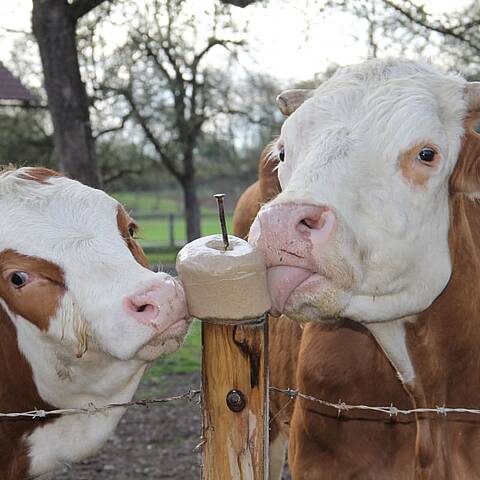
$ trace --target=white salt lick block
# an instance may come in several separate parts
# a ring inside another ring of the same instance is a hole
[[[176,268],[180,279],[184,286],[190,315],[203,320],[221,323],[237,323],[258,318],[270,309],[271,302],[267,286],[265,259],[254,247],[244,240],[234,236],[229,236],[229,248],[225,251],[222,235],[210,235],[188,243],[177,255]]]

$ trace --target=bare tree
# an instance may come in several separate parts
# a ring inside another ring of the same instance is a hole
[[[455,69],[461,69],[466,76],[477,77],[480,71],[480,4],[477,0],[473,0],[464,7],[445,14],[432,14],[422,5],[410,0],[314,0],[319,7],[319,11],[326,12],[331,9],[339,9],[349,12],[366,23],[367,42],[369,46],[369,56],[414,53],[423,55],[427,57],[434,56],[439,59],[448,67]]]
[[[89,111],[89,103],[85,87],[80,74],[76,38],[77,20],[107,0],[33,0],[32,29],[39,46],[43,68],[45,89],[48,97],[48,104],[54,127],[54,136],[55,146],[60,162],[61,168],[66,174],[96,188],[102,184],[98,168],[94,140],[92,135]]]
[[[425,38],[427,42],[436,44],[442,51],[444,55],[450,57],[451,66],[455,68],[461,67],[467,75],[479,76],[480,72],[480,4],[477,0],[473,0],[461,9],[447,14],[430,14],[423,5],[416,5],[410,0],[381,0],[382,4],[389,10],[397,15],[397,25],[417,35]]]
[[[128,42],[113,56],[121,62],[112,66],[112,71],[119,72],[117,82],[110,82],[109,87],[123,96],[127,105],[125,115],[133,118],[156,153],[158,160],[179,183],[183,191],[187,238],[191,240],[200,236],[200,210],[196,189],[196,171],[195,158],[199,142],[207,127],[213,128],[213,119],[221,114],[240,113],[231,111],[232,81],[225,70],[212,68],[206,60],[213,50],[221,50],[224,54],[222,60],[224,66],[233,65],[236,48],[243,44],[226,7],[215,1],[201,10],[202,22],[198,17],[199,12],[191,12],[192,3],[181,0],[154,0],[134,10],[126,9],[127,21],[130,29]]]

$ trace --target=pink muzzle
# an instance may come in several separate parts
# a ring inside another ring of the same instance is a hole
[[[188,316],[185,297],[183,289],[174,279],[164,274],[159,274],[163,277],[136,294],[125,298],[123,302],[124,309],[131,318],[142,324],[147,325],[160,334],[167,330],[178,322],[187,318]]]
[[[336,225],[336,218],[334,212],[327,207],[306,204],[290,203],[285,203],[268,206],[260,211],[250,229],[249,239],[264,255],[266,259],[268,282],[273,308],[273,313],[282,313],[287,302],[294,290],[318,271],[319,257],[333,236]]]

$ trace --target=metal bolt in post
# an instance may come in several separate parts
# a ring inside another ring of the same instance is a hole
[[[246,400],[244,394],[239,390],[234,389],[227,393],[226,401],[228,408],[232,411],[237,412],[241,412],[245,408],[246,404]]]

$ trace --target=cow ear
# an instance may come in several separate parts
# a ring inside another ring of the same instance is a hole
[[[310,89],[291,89],[283,91],[276,99],[276,102],[281,112],[286,116],[290,115],[305,101],[312,96],[313,96],[314,90]]]
[[[465,130],[460,153],[455,167],[450,180],[450,188],[452,193],[465,194],[473,198],[480,198],[480,111],[470,112],[464,123]]]
[[[268,202],[277,196],[281,191],[277,170],[278,164],[278,159],[273,158],[272,151],[274,141],[266,146],[262,152],[259,163],[259,181],[263,203]]]
[[[480,111],[480,82],[468,82],[465,88],[465,98],[467,105],[468,111]]]

